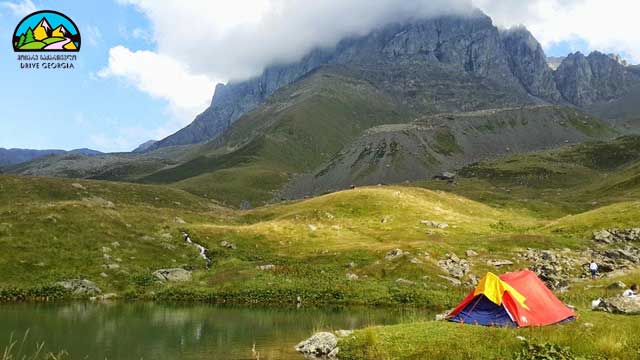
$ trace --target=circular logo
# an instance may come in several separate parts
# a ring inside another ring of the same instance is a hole
[[[44,10],[35,12],[25,17],[17,26],[14,32],[12,40],[14,51],[19,52],[77,52],[80,50],[81,42],[80,32],[74,22],[68,17],[60,12],[49,10]]]

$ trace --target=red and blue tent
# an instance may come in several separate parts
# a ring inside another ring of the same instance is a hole
[[[506,273],[500,276],[489,272],[458,306],[448,315],[448,321],[489,326],[510,326],[514,327],[543,326],[575,320],[575,312],[560,301],[531,270]]]

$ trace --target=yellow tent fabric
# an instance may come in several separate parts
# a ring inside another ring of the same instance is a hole
[[[498,276],[490,272],[488,272],[481,280],[475,290],[474,297],[481,294],[497,305],[501,305],[504,293],[508,292],[514,300],[518,302],[523,307],[528,310],[528,308],[525,303],[526,299],[522,294],[505,282],[501,280]]]

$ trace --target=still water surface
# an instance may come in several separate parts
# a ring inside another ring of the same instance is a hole
[[[356,329],[371,325],[395,324],[404,321],[427,318],[431,315],[412,309],[332,308],[278,308],[222,307],[203,305],[171,305],[147,303],[118,303],[106,304],[84,303],[63,304],[0,304],[0,350],[7,344],[12,333],[19,338],[29,329],[29,346],[35,346],[36,341],[45,343],[45,350],[56,352],[63,349],[70,354],[72,359],[116,359],[120,360],[157,359],[225,359],[252,359],[253,344],[261,359],[302,359],[293,349],[294,345],[319,330]]]

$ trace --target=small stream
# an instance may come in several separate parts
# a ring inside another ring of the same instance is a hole
[[[206,262],[207,269],[209,269],[212,263],[212,261],[209,255],[209,250],[200,244],[195,242],[191,239],[190,235],[186,233],[183,233],[183,237],[185,241],[186,242],[193,245],[199,250],[199,254]]]
[[[433,314],[413,309],[336,308],[279,308],[223,307],[208,305],[172,305],[149,303],[90,303],[79,302],[66,304],[38,303],[0,304],[0,351],[8,343],[11,334],[20,339],[29,328],[29,350],[38,342],[45,342],[45,349],[56,352],[63,349],[69,353],[72,359],[112,359],[125,360],[154,359],[230,360],[251,359],[253,344],[261,359],[275,359],[282,360],[303,359],[292,349],[298,342],[321,330],[355,329],[373,325],[391,324],[418,319],[431,319]]]

